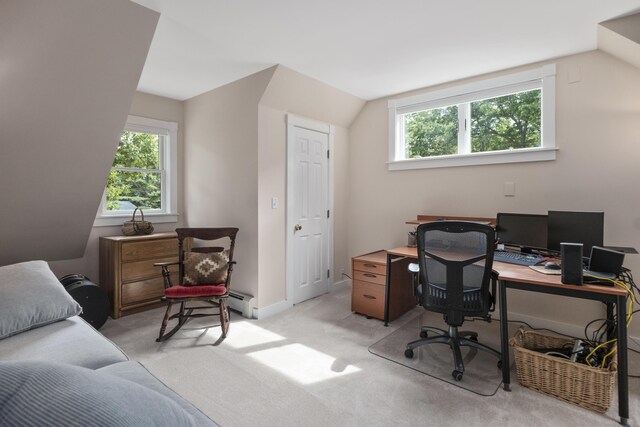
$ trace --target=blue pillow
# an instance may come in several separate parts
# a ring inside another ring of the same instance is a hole
[[[78,303],[69,295],[53,273],[45,261],[31,261],[22,263],[4,266],[0,267],[0,339],[8,337],[36,327],[42,326],[80,314],[82,309]]]
[[[20,362],[6,362],[0,362],[0,377],[2,384],[0,388],[0,418],[2,425],[32,427],[48,426],[52,427],[85,426],[100,427],[127,426],[150,426],[167,427],[198,426],[194,418],[175,402],[167,397],[142,385],[104,373],[81,367],[57,363],[36,361]]]

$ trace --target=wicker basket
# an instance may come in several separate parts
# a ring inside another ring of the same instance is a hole
[[[514,349],[518,380],[521,385],[588,409],[603,413],[610,408],[617,370],[617,358],[613,359],[608,368],[598,368],[549,355],[530,349],[561,348],[568,345],[573,346],[573,340],[567,338],[550,336],[531,331],[525,331],[521,328],[517,332],[515,336],[509,340],[509,345]]]

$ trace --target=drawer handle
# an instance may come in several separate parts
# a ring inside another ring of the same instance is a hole
[[[377,298],[371,295],[365,294],[362,296],[365,298],[374,300],[377,299]]]
[[[377,268],[377,265],[373,264],[365,263],[366,264],[362,264],[366,267],[373,268]]]
[[[366,273],[362,274],[366,277],[377,278],[378,276],[374,274],[368,273]]]

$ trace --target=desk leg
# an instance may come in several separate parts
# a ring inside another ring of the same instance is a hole
[[[616,301],[617,323],[617,335],[618,377],[618,389],[619,407],[620,425],[628,425],[629,412],[628,391],[628,358],[627,351],[626,300],[626,296],[618,296]]]
[[[617,330],[616,332],[611,326],[615,321],[614,314],[614,303],[606,303],[606,314],[607,324],[606,337],[606,341],[608,341],[615,338],[615,334],[617,334]]]
[[[386,275],[385,297],[384,314],[384,327],[388,326],[389,318],[389,309],[391,277],[391,263],[393,258],[391,254],[387,252]]]
[[[506,391],[510,391],[510,366],[509,361],[508,326],[506,292],[507,287],[504,282],[500,281],[499,284],[499,292],[500,296],[499,300],[500,308],[500,324],[501,346],[502,373],[503,375],[503,389]]]

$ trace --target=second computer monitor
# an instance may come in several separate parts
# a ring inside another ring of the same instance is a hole
[[[592,246],[603,246],[604,212],[587,212],[565,211],[548,211],[548,249],[556,251],[560,251],[560,243],[583,243],[583,256],[589,257]]]
[[[511,246],[515,246],[525,250],[533,248],[546,248],[547,244],[547,215],[512,213],[497,213],[496,230],[499,243]]]

